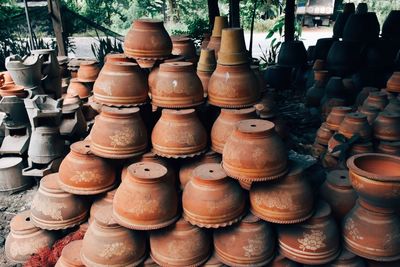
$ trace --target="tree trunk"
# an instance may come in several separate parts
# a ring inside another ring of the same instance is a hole
[[[219,7],[218,6],[218,0],[207,0],[208,4],[208,9],[209,19],[210,31],[213,27],[214,23],[214,19],[215,17],[220,15]]]
[[[294,40],[295,26],[295,0],[286,0],[285,15],[285,41],[292,41]]]
[[[230,22],[229,20],[230,27],[240,27],[240,11],[239,4],[240,0],[230,0],[229,9],[229,14]]]

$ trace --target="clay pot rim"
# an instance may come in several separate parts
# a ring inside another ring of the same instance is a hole
[[[87,140],[83,140],[74,143],[70,145],[70,150],[78,154],[83,155],[93,155],[90,148],[91,144],[91,141]]]
[[[246,108],[236,108],[232,109],[222,108],[221,107],[220,114],[224,114],[229,116],[230,115],[245,115],[253,113],[257,110],[256,109],[255,107],[250,107]]]
[[[160,64],[160,68],[159,71],[164,72],[162,71],[171,72],[190,72],[194,71],[193,63],[192,62],[182,61],[175,61],[173,62],[168,62]]]
[[[247,119],[249,120],[245,120],[239,121],[236,125],[236,129],[239,133],[246,134],[265,134],[272,133],[275,127],[274,123],[269,121],[258,119]]]
[[[252,73],[254,72],[250,69],[250,65],[247,63],[240,64],[234,65],[225,65],[217,63],[216,68],[220,69],[220,71],[231,72],[240,72],[244,70],[245,69],[252,72]]]
[[[59,179],[59,174],[57,171],[56,173],[52,173],[45,176],[41,179],[39,189],[41,189],[48,192],[55,193],[63,193],[71,195],[69,194],[71,193],[66,192],[60,188],[58,181]]]
[[[195,113],[195,109],[163,109],[162,111],[162,115],[164,115],[164,114],[168,116],[178,117],[182,117],[186,115],[196,114]]]
[[[172,43],[187,43],[191,41],[192,40],[191,38],[187,36],[177,35],[173,35],[171,36],[170,36]]]
[[[164,24],[162,20],[149,18],[140,18],[142,19],[137,19],[133,21],[134,26],[135,25],[146,26],[152,27],[154,25],[162,25]]]
[[[133,62],[117,61],[110,61],[104,64],[107,65],[111,65],[127,67],[138,67],[139,69],[139,65],[138,64]]]
[[[129,174],[128,178],[132,177],[133,179],[145,182],[151,182],[158,181],[158,180],[166,178],[166,177],[168,173],[168,169],[164,166],[161,164],[155,162],[145,161],[143,162],[139,162],[129,165],[127,169]]]
[[[61,253],[60,259],[66,262],[72,266],[84,266],[80,258],[80,253],[82,246],[83,240],[76,240],[72,241],[64,247]],[[79,257],[75,258],[76,254]]]
[[[112,115],[116,116],[127,115],[132,115],[138,113],[140,110],[140,108],[136,107],[123,108],[121,107],[116,107],[102,106],[101,109],[101,115]]]
[[[256,223],[261,221],[262,222],[260,218],[255,215],[250,211],[242,218],[241,223],[251,224]]]
[[[352,109],[351,107],[345,106],[336,106],[334,107],[333,107],[330,113],[335,113],[344,114],[351,113]]]
[[[12,168],[16,166],[22,162],[24,160],[20,157],[15,157],[16,156],[12,157],[4,157],[0,158],[0,170],[4,170],[10,168]]]
[[[42,230],[41,229],[35,226],[32,221],[31,216],[31,210],[26,210],[17,214],[11,219],[10,224],[10,230],[11,232],[20,233],[29,233],[34,232]]]

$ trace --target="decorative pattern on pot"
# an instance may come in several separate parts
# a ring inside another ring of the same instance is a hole
[[[400,113],[395,113],[384,111],[383,110],[377,117],[373,123],[373,134],[376,139],[384,141],[399,141],[400,139]]]
[[[55,266],[56,267],[86,267],[83,264],[80,256],[83,242],[82,240],[76,240],[71,242],[63,248],[60,257],[57,262]]]
[[[97,78],[99,74],[100,70],[100,69],[96,61],[81,61],[79,67],[77,74],[77,77],[79,81],[87,83],[94,83]]]
[[[372,136],[372,131],[371,127],[368,122],[366,115],[359,113],[356,112],[352,113],[348,113],[345,117],[341,123],[337,132],[343,135],[347,138],[349,139],[356,134],[358,134],[361,139],[361,140],[366,141],[370,140]]]
[[[331,130],[336,131],[338,130],[341,123],[346,115],[351,112],[352,109],[349,107],[340,106],[336,107],[333,107],[331,111],[326,119],[326,127],[330,129]]]
[[[50,127],[44,126],[42,127],[38,127],[33,130],[31,135],[28,153],[29,158],[32,162],[40,164],[46,164],[50,163],[53,159],[59,158],[63,156],[65,151],[65,147],[64,140],[60,137],[59,127]]]
[[[2,157],[0,160],[0,192],[9,191],[14,192],[25,189],[31,185],[32,181],[32,177],[26,177],[22,175],[22,169],[24,168],[23,163],[23,159],[20,157]]]
[[[74,79],[71,79],[67,90],[67,95],[68,95],[72,96],[77,95],[82,99],[86,99],[90,97],[91,95],[92,90],[90,86],[86,83],[84,83],[80,81],[76,78],[72,78]]]
[[[222,29],[227,28],[228,28],[228,18],[225,16],[215,16],[214,19],[214,24],[211,37],[209,42],[207,46],[207,48],[212,49],[214,49],[216,59],[218,59],[218,56],[221,44]]]

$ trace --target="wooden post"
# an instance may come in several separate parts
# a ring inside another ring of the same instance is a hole
[[[294,40],[295,26],[295,0],[286,0],[285,15],[285,41],[292,41]]]
[[[24,6],[25,12],[27,23],[29,35],[29,41],[31,50],[34,50],[35,48],[34,40],[33,36],[32,29],[30,21],[29,13],[28,9],[27,0],[24,0]]]
[[[256,0],[254,0],[254,4],[252,13],[251,22],[250,36],[249,53],[251,58],[252,56],[253,49],[252,48],[253,44],[253,40],[254,24],[256,12],[258,1]]]
[[[56,40],[58,48],[58,55],[61,56],[67,56],[67,51],[64,33],[63,31],[63,27],[61,13],[61,5],[60,0],[47,0],[48,4],[48,10],[49,14],[51,17],[56,38]]]
[[[229,21],[230,27],[240,27],[240,4],[239,6],[240,0],[230,0],[229,3],[229,16],[230,20]]]
[[[208,4],[209,23],[210,27],[210,32],[213,28],[214,22],[215,17],[220,15],[218,4],[218,0],[207,0]]]

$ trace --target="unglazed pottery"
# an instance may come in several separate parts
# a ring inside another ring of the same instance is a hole
[[[321,59],[316,59],[313,64],[313,68],[312,66],[313,71],[322,71],[326,69],[326,64],[325,60]]]
[[[221,43],[222,29],[227,28],[228,28],[228,20],[226,16],[215,16],[214,19],[214,24],[211,37],[209,43],[208,42],[207,48],[212,49],[214,49],[216,59],[218,59],[218,54],[220,49]]]
[[[99,66],[98,66],[97,62],[93,61],[84,61],[80,63],[79,68],[77,73],[77,77],[79,81],[84,82],[90,82],[88,83],[95,82],[99,74],[100,70]]]
[[[83,241],[81,240],[76,240],[71,242],[64,247],[58,260],[55,266],[56,267],[85,267],[82,262],[80,255]]]
[[[21,157],[2,157],[0,160],[0,192],[8,191],[10,192],[14,192],[25,189],[31,185],[32,181],[32,177],[27,177],[22,175],[22,171],[24,167],[23,160]]]
[[[159,64],[155,64],[157,65],[154,65],[149,74],[148,77],[149,94],[150,96],[151,94],[151,89],[154,88],[157,82],[157,77],[159,70]],[[161,62],[164,63],[181,62],[185,61],[185,58],[183,56],[179,56],[173,55],[166,59]]]
[[[357,68],[361,60],[361,49],[360,44],[356,42],[340,41],[335,41],[332,45],[327,56],[327,69],[335,75],[344,76],[348,74],[352,74]]]
[[[396,156],[400,156],[400,141],[394,142],[390,142],[380,141],[376,149],[376,152],[379,153],[387,154]]]
[[[364,13],[357,13],[350,15],[346,24],[343,31],[343,40],[347,41],[356,42],[369,42],[374,41],[378,39],[380,30],[380,26],[376,14],[373,12],[366,12]]]
[[[373,123],[378,115],[381,111],[380,109],[374,107],[368,106],[361,106],[358,108],[358,112],[367,116],[367,119],[369,124],[373,124]]]
[[[86,83],[80,81],[76,78],[72,78],[74,79],[71,79],[67,90],[67,94],[71,96],[77,95],[82,99],[86,99],[91,95],[91,91],[92,91],[89,85]]]
[[[379,114],[373,123],[373,134],[376,139],[384,141],[399,141],[400,139],[400,113],[395,113],[384,111]]]
[[[218,53],[218,64],[225,65],[237,65],[244,64],[249,62],[249,57],[244,39],[244,33],[242,28],[227,28],[222,30],[221,43],[220,49]]]
[[[201,49],[199,61],[197,65],[197,71],[206,72],[211,72],[211,73],[215,70],[216,66],[216,64],[215,53],[213,49],[205,48],[206,49]]]
[[[367,266],[362,258],[359,257],[344,248],[342,248],[342,250],[340,254],[335,260],[329,264],[323,266],[340,267],[365,267]]]
[[[64,141],[60,136],[59,127],[55,127],[41,126],[42,127],[37,127],[33,130],[31,135],[30,142],[28,150],[28,155],[31,161],[35,163],[42,164],[47,164],[56,159],[61,157],[64,153],[65,148]]]
[[[399,93],[400,91],[400,71],[397,71],[396,73],[395,71],[387,82],[386,89],[388,92]]]
[[[197,58],[195,44],[194,46],[193,40],[188,37],[182,36],[171,36],[172,44],[173,45],[172,52],[173,55],[179,55],[184,56],[186,60],[194,63],[197,62]]]
[[[330,130],[337,131],[346,114],[350,113],[352,109],[349,107],[340,106],[336,107],[333,107],[331,111],[326,119],[326,127],[330,129]]]
[[[289,67],[298,67],[306,64],[307,60],[307,53],[304,45],[302,41],[286,41],[284,42],[283,42],[280,48],[278,55],[278,63],[280,66]]]
[[[24,87],[19,85],[12,84],[8,84],[0,87],[0,96],[4,97],[7,96],[15,96],[23,98],[27,96],[27,94],[25,90],[24,92]]]
[[[357,107],[362,105],[367,98],[371,92],[378,92],[379,90],[378,88],[374,87],[367,86],[367,87],[362,88],[362,89],[358,94],[356,98],[355,105]]]
[[[331,99],[327,99],[327,101],[323,103],[320,104],[322,104],[321,109],[321,115],[322,119],[326,119],[333,107],[340,106],[344,106],[346,103],[344,99],[336,98],[329,98]]]
[[[135,62],[135,60],[126,56],[125,54],[121,53],[110,53],[105,56],[104,62]]]
[[[394,98],[390,99],[388,104],[385,108],[384,111],[387,111],[395,113],[400,113],[400,98],[396,97],[398,98]]]
[[[368,96],[363,103],[363,106],[367,107],[371,107],[376,108],[380,110],[383,110],[389,102],[386,92],[383,92],[379,91],[377,92],[370,92]]]
[[[108,192],[100,195],[99,196],[92,204],[90,209],[90,213],[89,222],[92,222],[94,219],[96,213],[103,207],[107,206],[111,206],[112,208],[114,196],[116,191],[116,189],[113,190]]]
[[[347,138],[350,138],[356,134],[358,134],[361,139],[365,141],[367,141],[371,139],[372,131],[371,127],[368,122],[366,115],[360,113],[354,112],[356,113],[348,113],[345,117],[341,123],[337,132],[343,135]]]
[[[322,123],[319,129],[317,130],[316,137],[315,141],[320,144],[325,146],[328,145],[328,142],[330,138],[331,138],[334,133],[334,131],[333,131],[328,128],[326,123]]]

